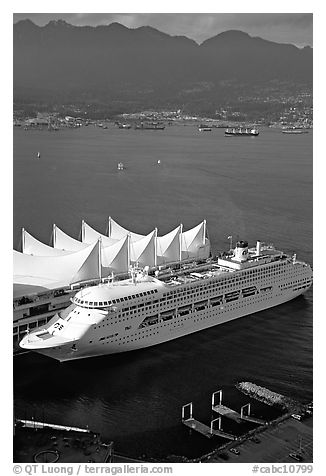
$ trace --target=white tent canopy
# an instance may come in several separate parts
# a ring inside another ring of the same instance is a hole
[[[111,238],[104,235],[98,232],[87,224],[83,219],[82,224],[82,242],[85,243],[89,244],[93,243],[99,239],[100,237],[102,242],[103,246],[110,246],[116,243],[123,237],[117,238]]]
[[[176,262],[180,260],[180,256],[181,248],[180,250],[181,241],[182,225],[179,225],[178,227],[167,234],[161,237],[157,237],[156,254],[157,252],[157,264],[160,265],[166,263]]]
[[[98,242],[78,252],[67,254],[63,256],[34,256],[18,252],[14,250],[13,262],[14,278],[14,283],[26,284],[27,285],[35,284],[42,285],[50,289],[55,287],[64,286],[68,286],[75,283],[99,278],[100,248],[100,243]]]
[[[116,239],[120,239],[128,235],[130,236],[131,242],[134,242],[139,240],[145,237],[147,235],[136,234],[138,233],[131,232],[121,226],[110,217],[109,216],[108,229],[108,236],[111,238]]]
[[[79,251],[83,249],[87,248],[88,244],[87,243],[83,243],[78,240],[75,239],[68,235],[64,232],[57,226],[54,223],[53,228],[53,247],[57,249],[69,251]]]
[[[54,248],[45,244],[34,237],[23,228],[22,231],[22,253],[31,255],[40,256],[60,256],[71,253],[70,251],[66,251],[59,249]]]
[[[206,259],[210,253],[210,244],[206,236],[206,221],[183,233],[182,224],[162,237],[157,237],[157,228],[145,236],[137,235],[139,239],[133,241],[131,236],[127,233],[119,239],[106,237],[97,232],[84,222],[84,239],[91,240],[91,244],[84,243],[72,238],[54,224],[53,231],[53,248],[39,241],[23,229],[23,253],[14,251],[14,278],[16,284],[43,286],[53,288],[55,283],[59,286],[65,286],[80,281],[107,277],[113,272],[118,274],[128,272],[130,264],[153,267],[188,259]]]
[[[206,239],[206,220],[205,220],[195,227],[187,231],[182,233],[181,237],[181,241],[182,259],[195,258],[206,258],[209,256],[210,246],[208,239]]]
[[[102,277],[108,277],[112,272],[119,273],[128,272],[130,263],[129,256],[129,237],[127,236],[120,240],[116,243],[108,247],[102,247],[101,252],[102,273]]]
[[[137,242],[130,243],[130,261],[133,263],[137,263],[141,266],[149,266],[151,267],[156,265],[156,248],[155,244],[156,238],[156,230],[153,230],[152,232],[140,240],[136,241]]]

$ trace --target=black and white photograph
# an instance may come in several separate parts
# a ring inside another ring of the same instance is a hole
[[[120,13],[68,13],[86,4],[39,5],[37,10],[21,5],[11,12],[12,50],[12,162],[13,332],[13,365],[12,467],[15,474],[68,474],[150,472],[178,474],[205,462],[224,466],[200,466],[201,471],[233,471],[242,474],[276,472],[313,472],[313,166],[313,12],[285,10],[271,12],[247,11],[237,3],[238,11],[207,13],[174,11],[144,12],[141,4]],[[51,7],[59,12],[45,13]]]

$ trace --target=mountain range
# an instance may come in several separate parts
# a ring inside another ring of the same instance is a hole
[[[130,29],[118,23],[102,26],[73,26],[62,20],[52,21],[43,27],[38,26],[29,20],[23,20],[13,25],[13,82],[15,102],[31,102],[60,103],[67,102],[119,104],[122,109],[132,109],[139,106],[170,107],[188,102],[215,101],[238,93],[247,94],[255,84],[265,84],[271,81],[286,82],[293,85],[303,83],[312,84],[312,71],[313,51],[311,47],[300,49],[293,45],[275,43],[235,30],[225,31],[199,44],[185,36],[171,36],[148,26]]]

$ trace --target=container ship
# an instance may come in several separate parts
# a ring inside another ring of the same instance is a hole
[[[73,296],[69,307],[56,313],[46,324],[30,331],[20,342],[20,348],[38,352],[61,362],[141,349],[159,344],[282,304],[297,297],[309,289],[312,284],[312,271],[309,265],[297,259],[296,255],[290,256],[258,241],[254,248],[248,248],[247,241],[238,241],[234,249],[214,259],[210,258],[193,264],[186,264],[168,272],[157,270],[152,276],[147,266],[140,269],[135,266],[130,269],[130,278],[83,288]]]

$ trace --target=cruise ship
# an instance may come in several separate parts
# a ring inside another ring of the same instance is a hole
[[[46,325],[37,328],[26,334],[20,343],[21,348],[35,351],[63,362],[67,361],[135,350],[159,344],[266,309],[279,305],[295,298],[309,289],[312,284],[312,271],[309,265],[296,259],[296,255],[290,256],[258,241],[255,247],[249,249],[247,241],[238,241],[234,249],[214,259],[207,259],[194,265],[188,264],[161,274],[157,269],[154,275],[149,274],[147,266],[141,270],[134,267],[130,270],[131,278],[84,288],[77,292],[71,300],[71,306],[57,313]]]

